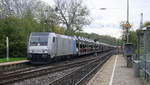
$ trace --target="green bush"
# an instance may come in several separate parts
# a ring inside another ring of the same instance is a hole
[[[0,57],[5,57],[6,55],[6,38],[8,35],[9,39],[9,46],[10,56],[13,57],[26,57],[27,42],[30,32],[42,31],[42,24],[38,23],[34,20],[31,18],[23,18],[7,17],[9,18],[1,19],[0,22]]]

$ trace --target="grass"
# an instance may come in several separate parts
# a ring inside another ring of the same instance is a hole
[[[13,58],[9,58],[8,62],[6,58],[0,58],[0,63],[9,62],[17,61],[22,60],[27,60],[27,58],[23,57],[18,58],[17,57]]]

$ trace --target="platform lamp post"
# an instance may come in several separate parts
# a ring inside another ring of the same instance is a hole
[[[131,67],[132,65],[133,49],[133,44],[131,43],[129,43],[129,31],[131,27],[130,23],[129,22],[129,0],[127,0],[127,18],[126,16],[127,20],[126,23],[124,25],[125,30],[126,42],[124,44],[124,54],[127,58],[127,67]]]
[[[143,13],[141,13],[140,28],[137,32],[137,59],[139,60],[140,56],[141,52],[140,54],[141,43],[143,34],[142,30],[143,26]]]
[[[126,22],[122,24],[122,26],[124,30],[125,39],[125,43],[123,44],[129,43],[129,31],[131,27],[130,23],[129,22],[129,0],[127,0],[127,16],[126,14],[127,18],[126,16]]]
[[[126,29],[126,36],[127,40],[126,38],[126,43],[129,43],[129,31],[131,27],[130,23],[129,22],[129,0],[127,0],[127,19],[125,27]]]
[[[6,58],[8,62],[9,60],[9,39],[10,38],[6,37]]]

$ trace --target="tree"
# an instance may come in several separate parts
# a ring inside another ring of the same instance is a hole
[[[129,41],[131,44],[132,42],[135,48],[137,47],[137,31],[130,31],[129,34]]]
[[[86,7],[85,5],[84,7],[81,0],[55,0],[55,10],[57,14],[58,20],[59,18],[59,23],[63,25],[65,25],[65,27],[66,27],[68,31],[74,31],[72,32],[80,31],[83,26],[89,24],[90,22],[88,18],[87,17],[89,14],[89,12],[87,8]]]
[[[44,2],[43,2],[40,0],[0,0],[0,12],[1,18],[4,18],[10,16],[22,17],[30,10],[34,17],[38,18],[38,20],[41,16],[41,12],[43,14],[46,9],[46,8],[50,9],[50,6]]]
[[[144,27],[150,26],[150,21],[148,21],[144,23]]]

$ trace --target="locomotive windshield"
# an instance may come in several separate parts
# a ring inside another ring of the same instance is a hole
[[[30,40],[30,46],[47,46],[48,42],[48,36],[32,36]]]

